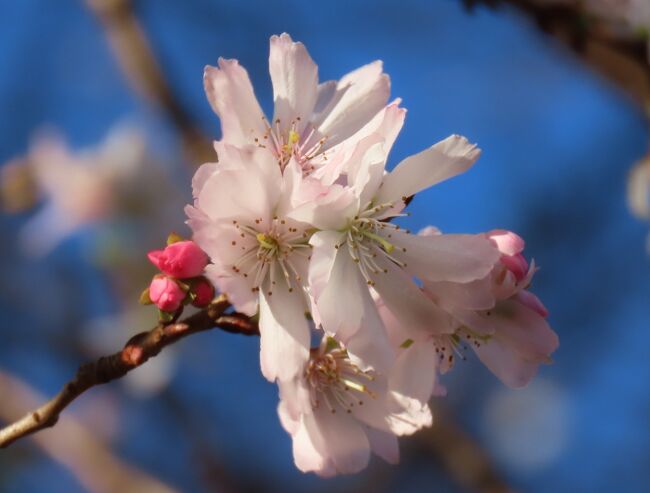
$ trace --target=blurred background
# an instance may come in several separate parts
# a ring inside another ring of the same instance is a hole
[[[290,439],[276,418],[277,390],[260,376],[257,340],[216,331],[196,335],[169,349],[120,381],[91,390],[66,411],[58,426],[0,452],[0,492],[297,492],[646,491],[650,488],[650,259],[646,247],[649,181],[647,108],[650,74],[642,25],[632,25],[623,10],[586,14],[570,2],[420,0],[339,2],[176,0],[24,0],[1,3],[0,15],[0,337],[0,423],[10,420],[56,392],[82,362],[116,351],[132,335],[155,324],[155,310],[137,305],[138,296],[156,270],[145,258],[146,251],[162,246],[170,230],[188,235],[181,207],[190,200],[190,178],[199,163],[213,159],[209,142],[220,136],[219,123],[203,96],[202,69],[220,56],[238,59],[246,67],[265,111],[271,113],[272,95],[268,72],[268,36],[285,31],[305,44],[319,67],[321,80],[334,79],[372,60],[382,59],[392,80],[392,92],[410,111],[392,155],[392,164],[455,132],[482,146],[482,159],[468,173],[418,195],[404,224],[415,230],[432,223],[447,232],[478,232],[498,228],[512,229],[527,239],[527,255],[541,265],[533,290],[551,310],[550,323],[560,335],[561,347],[526,390],[509,390],[471,357],[444,378],[449,395],[432,403],[438,420],[432,429],[401,440],[402,464],[391,467],[374,458],[364,474],[328,480],[300,473],[293,464]]]

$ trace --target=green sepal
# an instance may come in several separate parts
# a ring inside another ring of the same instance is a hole
[[[159,309],[158,312],[158,317],[160,322],[165,323],[169,323],[173,321],[175,314],[174,312],[167,312]]]
[[[174,243],[185,241],[185,239],[176,233],[172,231],[169,235],[166,242],[168,246]]]
[[[150,297],[150,293],[149,288],[145,288],[147,289],[143,290],[139,298],[139,303],[143,305],[149,305],[153,304],[153,302]]]

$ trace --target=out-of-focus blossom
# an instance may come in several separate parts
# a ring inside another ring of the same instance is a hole
[[[61,139],[53,136],[41,137],[33,145],[26,160],[36,184],[45,202],[42,208],[29,222],[21,232],[21,239],[26,250],[34,255],[44,255],[66,237],[84,226],[103,221],[111,217],[118,207],[120,190],[131,186],[134,177],[144,162],[145,148],[143,139],[131,129],[120,127],[111,133],[99,147],[76,152],[70,151]]]
[[[399,461],[398,435],[408,435],[432,423],[432,415],[427,403],[430,394],[413,392],[412,377],[433,384],[433,373],[419,366],[419,360],[399,358],[389,375],[361,369],[350,359],[344,346],[327,336],[317,349],[312,349],[305,371],[291,380],[279,383],[281,401],[277,410],[284,428],[292,436],[294,461],[302,472],[314,472],[322,476],[355,473],[366,468],[371,451],[393,465]]]
[[[628,179],[628,204],[633,213],[640,218],[650,220],[650,154],[637,163],[630,172]]]
[[[253,146],[266,149],[284,169],[292,156],[305,174],[310,173],[331,161],[333,156],[355,145],[362,136],[372,132],[371,120],[387,103],[390,90],[390,80],[382,70],[382,62],[376,61],[345,75],[340,81],[327,81],[319,84],[318,69],[302,43],[293,42],[290,36],[285,33],[279,36],[271,36],[269,66],[274,95],[274,114],[271,122],[265,117],[256,98],[246,70],[235,60],[219,59],[217,67],[205,67],[204,84],[208,99],[221,121],[223,139],[215,144],[218,152],[226,144],[242,147]]]
[[[164,250],[154,250],[148,253],[149,260],[162,272],[167,275],[181,279],[200,276],[203,272],[208,262],[208,256],[194,241],[187,240],[185,241],[179,241],[166,246]]]
[[[157,275],[152,280],[149,287],[149,297],[154,304],[161,310],[165,312],[175,312],[182,305],[183,301],[186,297],[186,293],[175,280],[163,275]]]
[[[637,162],[630,172],[628,178],[627,196],[628,200],[628,204],[632,212],[638,217],[650,222],[650,155]],[[650,254],[650,233],[647,237],[646,249]]]

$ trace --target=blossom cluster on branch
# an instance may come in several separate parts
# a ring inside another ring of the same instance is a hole
[[[279,386],[280,400],[278,411],[283,426],[292,437],[296,467],[325,476],[358,472],[367,465],[371,451],[393,464],[399,460],[397,436],[410,434],[432,423],[429,397],[445,393],[438,379],[470,345],[490,370],[511,387],[524,386],[558,346],[558,338],[546,322],[547,310],[528,289],[536,268],[523,257],[524,241],[512,232],[497,230],[482,234],[445,234],[431,227],[415,235],[395,224],[414,194],[468,170],[478,158],[481,150],[457,134],[399,162],[391,172],[386,170],[390,150],[402,127],[406,113],[398,99],[389,103],[390,82],[379,60],[364,66],[335,81],[319,82],[318,69],[303,45],[286,34],[271,37],[269,64],[275,102],[272,119],[264,116],[246,71],[236,60],[219,59],[218,66],[205,68],[204,82],[208,100],[221,121],[223,137],[214,143],[217,159],[200,167],[192,180],[194,203],[185,209],[195,242],[211,259],[203,274],[228,298],[238,312],[259,317],[261,372]],[[162,252],[151,258],[165,272]]]

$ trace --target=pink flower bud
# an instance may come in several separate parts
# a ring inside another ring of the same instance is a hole
[[[523,239],[518,235],[512,232],[505,230],[493,230],[486,234],[497,247],[502,254],[501,259],[501,263],[514,275],[517,282],[525,278],[529,267],[528,263],[521,253],[524,249],[525,243]]]
[[[521,254],[517,254],[512,256],[503,255],[500,260],[503,265],[511,272],[514,274],[515,278],[518,282],[525,278],[527,274],[529,266],[525,258]]]
[[[194,293],[195,297],[192,304],[197,307],[202,308],[208,305],[214,298],[215,290],[212,284],[205,278],[201,278],[193,285],[192,292]]]
[[[162,272],[167,275],[182,279],[194,277],[201,275],[208,262],[208,257],[205,252],[192,241],[187,240],[170,244],[163,250],[155,250],[148,253],[149,260]]]
[[[492,230],[486,234],[495,244],[500,252],[504,255],[513,256],[519,254],[524,250],[525,242],[520,236],[513,232],[505,230]]]
[[[547,317],[549,313],[547,309],[538,297],[532,293],[526,290],[522,290],[517,293],[516,298],[519,302],[537,313],[541,316],[545,318]]]
[[[161,310],[167,312],[174,312],[180,307],[186,295],[186,294],[175,281],[165,276],[158,275],[153,278],[149,287],[149,296],[152,302]]]

